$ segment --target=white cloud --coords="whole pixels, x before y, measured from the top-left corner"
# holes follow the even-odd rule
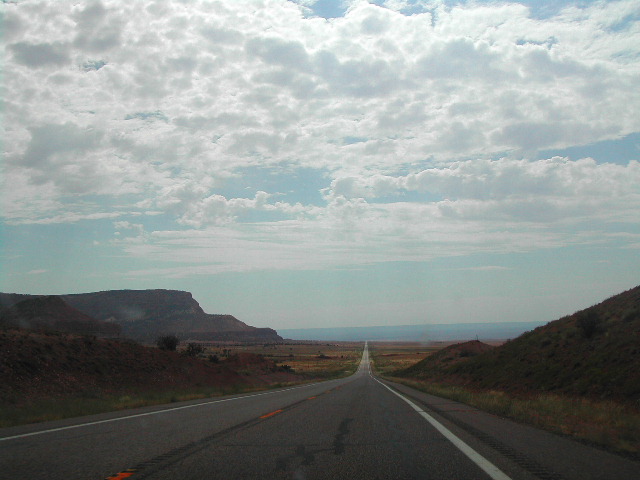
[[[510,268],[502,266],[488,265],[486,266],[472,267],[461,269],[458,270],[467,271],[504,271],[511,270]]]
[[[25,42],[17,42],[9,46],[9,50],[13,53],[14,60],[18,63],[31,68],[37,68],[49,66],[49,65],[60,66],[67,64],[70,60],[68,55],[67,46],[63,44],[57,43],[50,44],[48,43],[33,44]]]
[[[96,0],[83,7],[78,7],[72,16],[76,23],[76,35],[74,41],[74,46],[85,52],[97,53],[101,53],[120,45],[120,37],[124,21],[120,12],[108,11],[100,0]]]
[[[13,223],[71,222],[161,211],[186,230],[176,234],[184,248],[144,230],[144,220],[128,226],[120,219],[113,225],[123,238],[132,233],[143,240],[130,254],[152,255],[172,249],[188,260],[189,237],[214,244],[223,225],[234,239],[228,250],[240,269],[354,264],[461,254],[477,249],[489,250],[535,248],[571,242],[581,222],[596,222],[595,232],[614,220],[628,226],[637,220],[639,169],[637,161],[625,166],[555,158],[528,162],[537,151],[592,143],[640,131],[639,22],[627,18],[637,10],[637,1],[599,2],[583,8],[573,7],[544,19],[533,18],[528,8],[517,3],[448,7],[439,1],[410,16],[399,13],[418,8],[410,2],[386,1],[386,8],[363,2],[348,2],[346,16],[329,20],[309,16],[310,2],[93,1],[85,3],[32,1],[2,5],[5,27],[3,217]],[[294,172],[301,167],[330,172],[321,206],[281,201],[277,192],[258,186],[245,193],[224,192],[229,180],[257,166]],[[217,246],[211,258],[219,258],[215,268],[233,268]],[[266,259],[257,254],[261,248],[273,253]],[[240,246],[253,253],[240,258]],[[596,241],[594,232],[579,241]],[[157,230],[170,232],[174,224]]]
[[[63,125],[47,124],[29,128],[31,139],[24,155],[20,160],[20,165],[33,168],[47,163],[51,157],[61,158],[65,163],[77,161],[76,154],[80,155],[98,146],[102,134],[92,129],[81,129],[69,122]],[[46,165],[46,170],[50,170],[51,165]]]
[[[33,269],[35,270],[28,271],[27,274],[28,275],[38,275],[49,272],[45,269]]]
[[[401,190],[434,193],[453,199],[461,198],[498,199],[513,196],[527,197],[533,195],[574,197],[623,195],[631,195],[637,192],[636,186],[640,178],[640,162],[632,161],[626,166],[614,164],[598,164],[591,157],[573,161],[567,158],[555,157],[547,159],[532,161],[504,158],[497,160],[480,159],[456,162],[446,165],[433,167],[403,176],[377,175],[358,177],[337,177],[331,186],[333,195],[357,196],[371,198],[397,193]]]
[[[121,234],[123,232],[131,232],[138,235],[142,235],[144,232],[144,226],[141,224],[135,224],[128,221],[117,221],[113,223],[117,234]]]
[[[573,234],[542,229],[521,229],[498,222],[463,222],[442,217],[436,208],[406,204],[376,206],[360,201],[337,201],[325,214],[313,220],[296,220],[231,227],[211,227],[203,230],[154,232],[145,245],[127,245],[128,254],[155,263],[175,262],[176,266],[133,272],[139,276],[166,274],[176,276],[219,273],[229,271],[276,270],[299,270],[337,268],[355,268],[376,263],[394,261],[427,261],[435,258],[470,254],[523,252],[537,249],[592,242],[596,236],[577,239]]]
[[[227,199],[221,195],[213,194],[187,206],[187,210],[181,218],[181,222],[188,225],[199,227],[208,224],[224,224],[233,222],[238,214],[251,210],[259,210],[264,208],[269,195],[266,192],[258,191],[253,199],[243,198],[237,198]]]

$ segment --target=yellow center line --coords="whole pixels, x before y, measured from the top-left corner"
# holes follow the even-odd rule
[[[270,417],[279,413],[283,411],[284,410],[280,409],[275,411],[264,415],[258,418],[263,419]]]
[[[118,480],[130,477],[134,475],[136,471],[132,469],[127,470],[114,475],[108,477],[104,480]]]

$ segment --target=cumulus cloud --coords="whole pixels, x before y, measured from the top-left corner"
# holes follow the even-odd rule
[[[236,198],[228,199],[221,195],[215,194],[206,197],[188,205],[187,210],[181,218],[182,222],[188,225],[199,226],[205,225],[210,223],[221,224],[232,223],[240,213],[251,210],[259,210],[264,208],[269,195],[266,192],[258,191],[253,199],[243,198]]]
[[[74,46],[83,51],[95,53],[100,53],[120,45],[121,28],[123,23],[120,12],[109,12],[100,1],[94,1],[80,9],[75,11],[72,16],[76,23],[76,36],[74,39]]]
[[[66,45],[59,43],[50,44],[46,43],[41,43],[35,44],[24,42],[18,42],[9,45],[9,49],[13,54],[15,61],[20,64],[32,68],[36,68],[45,67],[50,65],[57,66],[62,66],[70,61]]]
[[[593,221],[591,232],[605,230],[604,223],[613,220],[631,225],[638,207],[638,162],[621,165],[557,157],[537,160],[539,151],[619,139],[640,130],[637,2],[625,0],[563,7],[540,19],[521,3],[448,5],[388,0],[381,6],[362,1],[344,2],[345,15],[327,20],[311,13],[314,2],[91,1],[85,3],[34,1],[2,4],[5,32],[3,217],[12,223],[65,222],[114,218],[117,233],[146,238],[131,255],[181,247],[146,229],[144,218],[129,226],[119,216],[163,212],[171,221],[157,232],[175,232],[185,246],[194,234],[202,242],[213,242],[222,229],[247,250],[272,249],[278,265],[293,266],[303,252],[319,252],[316,260],[301,263],[315,266],[419,258],[474,251],[556,245],[572,240],[567,225]],[[267,167],[286,173],[303,169],[323,173],[322,197],[315,204],[281,200],[281,191],[247,184],[246,191],[228,191],[230,181],[245,172]],[[257,253],[244,263],[266,264]],[[306,187],[291,183],[291,191]],[[300,250],[288,248],[300,241]]]
[[[401,200],[406,195],[414,192],[425,195],[424,199],[437,207],[440,215],[471,220],[503,219],[518,222],[547,222],[554,221],[575,222],[587,219],[605,221],[615,218],[633,222],[634,211],[640,198],[637,186],[640,181],[640,163],[632,161],[626,166],[611,164],[598,164],[592,159],[588,158],[572,161],[566,158],[555,157],[550,159],[535,161],[506,159],[457,162],[445,167],[435,167],[404,176],[374,175],[366,177],[342,177],[334,179],[326,193],[330,197],[375,199],[395,195]]]
[[[555,157],[548,159],[532,161],[505,158],[494,160],[481,159],[456,162],[443,166],[430,168],[403,176],[375,175],[368,177],[345,177],[333,179],[331,194],[352,197],[374,198],[402,191],[415,191],[425,193],[436,193],[450,199],[466,198],[499,199],[511,196],[527,197],[532,195],[547,196],[592,196],[631,195],[638,190],[634,187],[640,179],[640,164],[633,160],[626,166],[606,163],[599,164],[589,157],[575,161],[562,157]]]
[[[29,167],[36,167],[48,161],[52,157],[63,157],[63,161],[68,162],[72,162],[77,159],[68,154],[75,152],[82,153],[96,147],[102,134],[92,129],[87,130],[79,128],[71,123],[67,123],[63,125],[49,124],[28,128],[31,134],[31,138],[23,157],[20,160],[21,165]]]

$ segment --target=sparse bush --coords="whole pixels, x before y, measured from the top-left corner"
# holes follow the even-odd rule
[[[159,349],[169,351],[176,351],[177,347],[179,344],[179,339],[174,335],[166,335],[158,338],[156,342]]]
[[[195,343],[188,343],[187,348],[182,353],[186,356],[192,357],[196,357],[201,354],[205,351],[205,349],[202,345]]]
[[[602,320],[595,310],[587,310],[579,315],[577,319],[577,325],[586,339],[588,339],[593,337],[596,333],[600,331],[601,327]]]
[[[209,355],[208,360],[212,363],[219,363],[219,357],[217,355],[213,354],[214,355]]]

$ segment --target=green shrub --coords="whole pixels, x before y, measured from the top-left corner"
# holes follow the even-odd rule
[[[179,339],[174,335],[166,335],[158,338],[156,342],[157,346],[162,350],[172,351],[176,351],[177,347],[179,344]]]
[[[578,315],[577,321],[577,325],[580,330],[585,338],[590,339],[597,333],[601,330],[602,320],[595,310],[590,309]]]

